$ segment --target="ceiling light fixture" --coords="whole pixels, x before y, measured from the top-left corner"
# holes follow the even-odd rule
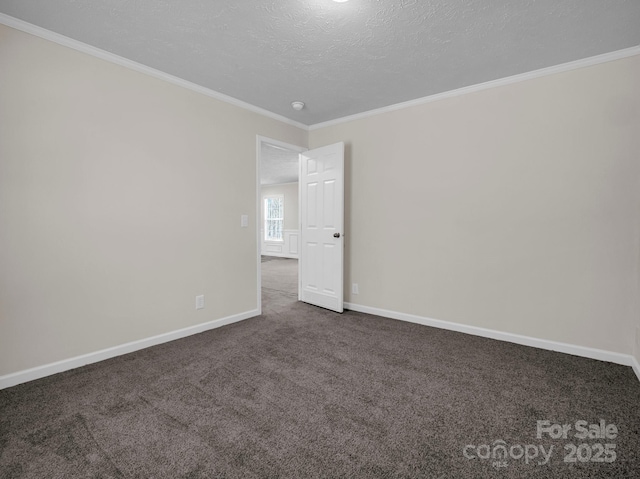
[[[303,109],[305,105],[304,102],[300,101],[293,101],[291,104],[291,105],[294,110],[299,111]]]
[[[339,3],[343,3],[349,0],[333,0],[334,2]]]

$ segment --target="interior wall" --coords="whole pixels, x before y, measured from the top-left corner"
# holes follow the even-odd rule
[[[264,198],[273,195],[284,195],[284,229],[293,230],[299,230],[298,197],[298,182],[294,183],[290,183],[275,185],[265,185],[261,187],[262,200],[261,205],[261,215],[262,219],[261,224],[264,225]]]
[[[308,132],[16,30],[0,25],[0,64],[3,68],[0,92],[0,350],[0,376],[256,309],[257,305],[256,222],[256,134],[294,144],[306,145]],[[194,302],[196,294],[205,294],[205,309],[196,312]],[[240,228],[240,215],[249,214],[249,228]]]
[[[638,227],[640,124],[640,56],[458,96],[310,131],[309,148],[346,141],[346,254],[345,301],[361,305],[625,354],[634,354],[633,333],[638,317]],[[350,283],[358,282],[360,295],[351,295]]]
[[[636,318],[635,341],[635,349],[634,356],[637,363],[636,368],[636,373],[640,380],[640,311]],[[638,255],[638,286],[637,286],[639,294],[638,297],[638,301],[640,304],[640,244],[639,242]],[[640,215],[639,213],[638,224],[638,230],[640,233]],[[638,188],[640,191],[640,179],[638,182]],[[638,205],[638,210],[640,213],[640,202]],[[638,309],[640,310],[640,306]]]
[[[634,356],[639,366],[640,364],[640,316],[639,316],[636,322],[635,339],[635,349]],[[639,376],[639,380],[640,378],[640,369],[638,369],[637,373]]]

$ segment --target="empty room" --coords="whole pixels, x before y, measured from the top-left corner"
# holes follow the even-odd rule
[[[432,0],[294,0],[266,1],[0,0],[0,478],[640,478],[640,2],[633,0]]]

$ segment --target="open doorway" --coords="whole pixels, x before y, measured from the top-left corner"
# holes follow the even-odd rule
[[[305,148],[262,137],[257,137],[257,163],[258,179],[257,183],[258,241],[258,309],[262,312],[263,305],[278,305],[297,301],[299,284],[298,279],[299,270],[298,263],[300,243],[299,188],[298,184],[299,166],[299,153],[307,150]]]

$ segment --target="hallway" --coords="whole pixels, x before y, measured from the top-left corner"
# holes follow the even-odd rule
[[[277,312],[283,307],[289,306],[298,301],[298,259],[284,258],[263,255],[261,266],[263,315],[272,312]]]

